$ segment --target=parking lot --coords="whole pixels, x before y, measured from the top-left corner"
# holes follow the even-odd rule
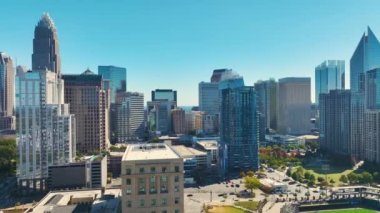
[[[201,212],[203,204],[214,203],[224,203],[231,204],[236,201],[251,200],[259,201],[265,198],[264,194],[258,189],[254,191],[256,196],[253,198],[246,198],[238,197],[235,195],[241,192],[244,192],[245,188],[242,179],[233,179],[228,183],[224,182],[218,183],[213,184],[197,188],[198,187],[185,188],[185,213]]]

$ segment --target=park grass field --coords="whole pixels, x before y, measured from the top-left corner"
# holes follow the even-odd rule
[[[304,167],[303,167],[305,172],[307,171],[312,174],[316,177],[316,180],[319,177],[325,178],[327,177],[329,184],[331,179],[335,181],[334,186],[339,186],[337,185],[342,184],[339,180],[342,174],[343,175],[347,175],[353,171],[352,169],[336,168],[331,168],[327,171],[323,171],[323,173],[321,172],[319,168],[307,167],[308,166]],[[299,166],[298,167],[294,167],[292,168],[292,172],[296,171],[296,170]],[[319,173],[320,172],[322,173]]]
[[[377,211],[366,209],[358,208],[355,208],[351,209],[347,209],[331,210],[315,211],[313,212],[316,213],[376,213]]]
[[[244,213],[246,212],[242,210],[231,206],[215,206],[211,209],[209,209],[208,208],[207,213]]]

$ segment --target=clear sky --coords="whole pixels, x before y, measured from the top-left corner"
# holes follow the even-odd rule
[[[34,28],[43,12],[49,12],[57,27],[61,51],[63,73],[81,73],[88,67],[97,73],[97,65],[111,65],[127,67],[127,90],[145,92],[145,100],[150,100],[150,91],[157,88],[169,88],[177,90],[179,105],[198,105],[198,82],[209,81],[213,68],[232,68],[243,76],[247,85],[251,85],[258,80],[293,76],[312,77],[312,98],[314,98],[314,68],[325,59],[346,59],[346,77],[349,77],[349,60],[366,27],[370,26],[375,34],[380,38],[380,0],[374,0],[238,0],[111,0],[107,1],[83,0],[46,0],[36,1],[0,0],[0,51],[6,52],[17,60],[17,64],[31,67],[32,43]]]

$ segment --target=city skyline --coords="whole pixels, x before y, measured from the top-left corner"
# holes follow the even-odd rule
[[[343,1],[308,3],[299,0],[288,4],[274,2],[240,1],[229,3],[225,1],[197,1],[180,4],[173,1],[166,0],[161,2],[139,1],[119,2],[112,4],[101,3],[91,4],[87,1],[75,2],[75,8],[69,7],[70,4],[44,1],[19,4],[11,3],[2,5],[0,17],[8,21],[3,29],[6,33],[0,35],[1,52],[5,52],[13,58],[15,64],[31,67],[32,40],[35,23],[43,12],[49,12],[57,28],[61,52],[63,74],[80,74],[87,67],[94,70],[100,65],[113,65],[127,68],[129,82],[128,91],[140,91],[148,99],[152,90],[159,88],[164,89],[169,88],[178,91],[178,105],[198,105],[197,87],[199,82],[208,80],[212,70],[222,68],[231,68],[243,75],[247,85],[252,85],[258,80],[266,80],[272,77],[277,79],[285,77],[312,77],[311,95],[314,102],[314,67],[322,61],[332,59],[345,60],[347,64],[358,42],[358,37],[363,34],[369,25],[375,34],[380,34],[380,20],[375,5],[380,3],[369,0],[365,2]],[[23,10],[22,14],[10,15],[4,11]],[[346,68],[346,81],[348,86],[350,69]],[[85,17],[82,12],[85,8],[87,12]],[[360,14],[356,11],[367,11]],[[176,81],[172,79],[187,79]],[[70,9],[70,16],[66,15]],[[275,12],[277,17],[272,17]]]

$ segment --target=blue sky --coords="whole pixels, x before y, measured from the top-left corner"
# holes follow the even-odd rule
[[[34,27],[43,12],[49,12],[58,29],[61,51],[63,73],[82,73],[87,67],[97,72],[97,65],[113,65],[126,67],[128,71],[127,78],[127,90],[145,92],[145,100],[150,100],[150,91],[157,88],[172,88],[178,91],[179,105],[198,105],[198,83],[209,79],[214,68],[232,68],[244,77],[246,85],[251,85],[256,81],[262,79],[301,76],[314,77],[314,67],[326,59],[346,59],[346,75],[348,79],[349,60],[361,36],[369,25],[377,36],[380,37],[380,1],[376,0],[345,1],[337,0],[268,0],[264,1],[248,0],[114,0],[106,1],[72,0],[10,1],[0,0],[0,17],[2,21],[0,35],[0,51],[7,52],[22,65],[31,66],[32,43]]]

